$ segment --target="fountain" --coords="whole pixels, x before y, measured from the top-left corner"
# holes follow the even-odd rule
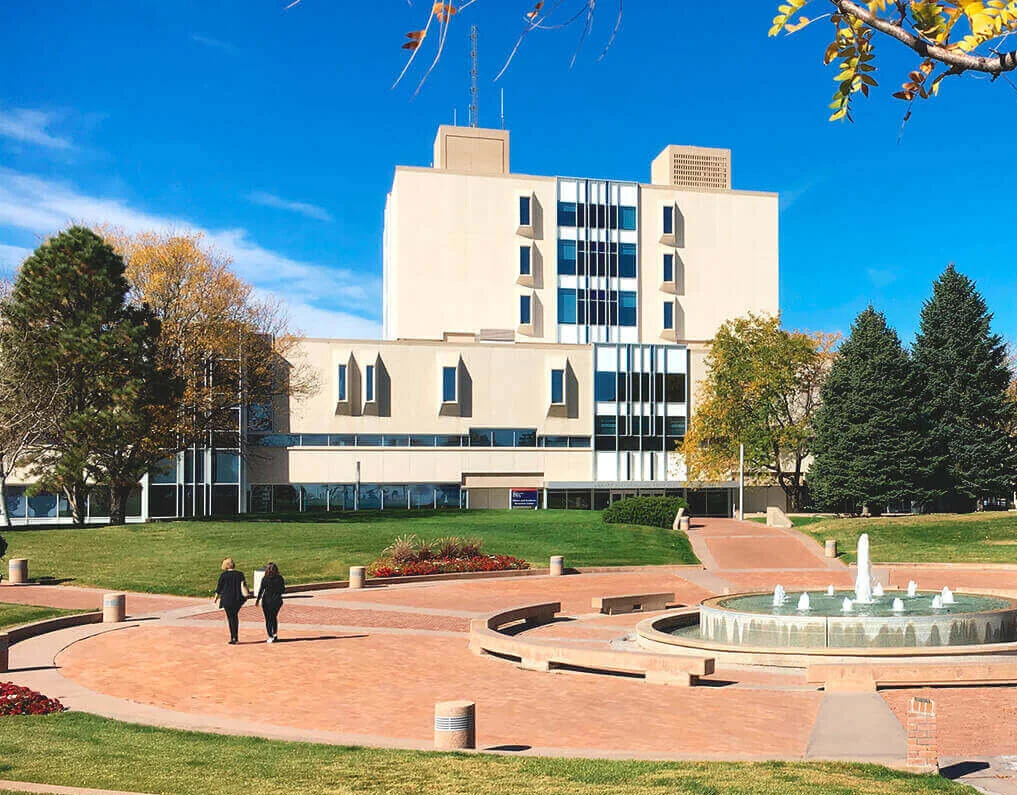
[[[873,600],[871,568],[869,553],[869,538],[867,533],[863,533],[858,540],[857,551],[857,574],[855,584],[855,602],[862,604],[871,604]]]
[[[902,594],[888,600],[881,584],[873,584],[868,535],[863,534],[858,541],[858,568],[854,593],[831,586],[824,591],[788,593],[780,584],[771,593],[755,593],[719,596],[704,600],[697,613],[651,619],[655,634],[648,645],[669,643],[660,639],[664,632],[676,645],[711,651],[741,652],[745,649],[778,655],[773,664],[784,664],[781,659],[801,659],[833,649],[844,649],[861,656],[874,649],[972,646],[972,653],[988,644],[1017,643],[1017,599],[968,593],[954,594],[948,587],[939,592],[920,592],[914,580],[908,583],[906,603]],[[787,609],[797,603],[797,612]]]

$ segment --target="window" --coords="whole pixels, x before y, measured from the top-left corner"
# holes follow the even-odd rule
[[[618,321],[620,326],[627,327],[632,327],[636,326],[636,319],[637,293],[630,291],[621,291],[619,294],[619,310]]]
[[[347,400],[347,365],[342,364],[338,365],[337,382],[338,401],[341,402]]]
[[[619,247],[619,275],[623,278],[634,278],[636,275],[636,245],[632,243],[621,243]]]
[[[521,246],[519,250],[519,274],[526,276],[531,274],[531,250],[530,246]]]
[[[686,378],[684,374],[669,374],[665,376],[664,384],[665,402],[686,402]]]
[[[595,419],[595,434],[600,435],[615,435],[617,432],[617,418],[614,416],[597,416]]]
[[[367,402],[373,402],[375,399],[375,365],[367,365],[365,368],[365,398]]]
[[[663,207],[663,234],[670,235],[674,232],[674,206]]]
[[[551,369],[551,403],[555,405],[560,405],[564,404],[564,379],[565,371],[562,369]]]
[[[519,313],[521,325],[529,325],[531,322],[531,296],[527,295],[522,295],[520,298],[520,309]]]
[[[608,372],[598,371],[595,375],[595,400],[599,402],[616,401],[617,387],[617,378],[615,372]]]
[[[519,199],[519,226],[531,226],[531,200],[529,196],[521,196]]]
[[[228,452],[216,451],[213,460],[213,474],[215,483],[235,483],[239,482],[240,469],[239,462],[239,454],[232,452]]]
[[[674,281],[674,254],[665,254],[663,257],[663,280],[665,283]]]
[[[637,216],[636,211],[636,207],[632,206],[622,206],[620,209],[620,228],[624,230],[636,230],[636,220]]]
[[[569,288],[558,288],[558,308],[557,315],[558,323],[565,324],[576,324],[576,290]]]
[[[576,275],[576,241],[568,240],[558,240],[558,273],[565,275]]]
[[[456,402],[456,394],[457,368],[453,366],[442,367],[442,400],[446,403]]]
[[[664,329],[669,330],[674,329],[674,304],[670,301],[664,303]]]
[[[563,202],[559,201],[557,209],[557,222],[559,226],[575,227],[577,224],[577,207],[575,202]]]

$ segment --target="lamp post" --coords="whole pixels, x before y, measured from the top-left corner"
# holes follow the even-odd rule
[[[738,511],[738,517],[739,521],[744,521],[744,444],[741,442],[739,452],[739,488]]]

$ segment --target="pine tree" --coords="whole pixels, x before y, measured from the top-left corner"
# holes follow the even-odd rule
[[[933,295],[923,306],[919,331],[914,347],[914,362],[923,388],[922,401],[932,447],[930,488],[941,497],[941,505],[948,510],[971,510],[979,499],[1008,495],[1014,486],[1017,451],[1011,432],[1016,407],[1008,391],[1012,376],[1002,338],[991,331],[992,316],[972,280],[957,271],[952,263],[933,285]]]
[[[895,331],[887,325],[885,316],[870,306],[857,317],[821,390],[821,405],[816,418],[815,460],[807,479],[813,499],[826,509],[853,510],[865,504],[874,513],[890,502],[923,498],[925,444],[918,407],[918,390],[912,365]]]
[[[32,453],[32,468],[43,487],[64,493],[76,523],[83,524],[88,490],[95,484],[107,484],[111,490],[110,523],[123,523],[126,493],[162,455],[172,439],[154,439],[150,432],[157,419],[175,410],[180,385],[156,365],[160,323],[148,308],[127,303],[128,286],[122,258],[90,230],[75,226],[43,243],[21,266],[9,301],[3,303],[0,327],[0,348],[18,359],[13,364],[38,384],[51,384],[60,398],[49,408],[44,442]]]

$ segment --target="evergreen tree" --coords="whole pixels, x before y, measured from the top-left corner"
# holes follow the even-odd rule
[[[156,364],[160,324],[148,307],[127,304],[128,286],[121,257],[89,229],[73,227],[42,244],[21,266],[10,299],[1,307],[0,348],[19,360],[12,363],[38,384],[51,384],[60,397],[53,406],[39,408],[48,412],[46,435],[32,457],[32,468],[45,488],[61,491],[68,500],[76,523],[83,524],[88,490],[93,483],[109,485],[111,523],[123,523],[127,492],[163,454],[173,440],[153,438],[150,430],[158,418],[175,411],[180,385]]]
[[[1008,495],[1014,486],[1017,452],[1011,432],[1016,407],[1008,391],[1012,376],[1002,338],[991,331],[992,316],[972,280],[957,271],[951,264],[934,284],[932,297],[923,305],[920,327],[913,350],[916,369],[923,387],[922,402],[932,446],[930,488],[941,497],[942,506],[949,510],[971,510],[980,498]]]
[[[890,502],[923,498],[920,483],[925,480],[924,471],[925,444],[918,407],[918,390],[912,365],[895,331],[887,325],[885,316],[870,306],[858,315],[821,390],[821,405],[816,418],[815,461],[808,478],[811,494],[817,503],[828,509],[856,508],[865,505],[874,513]]]

